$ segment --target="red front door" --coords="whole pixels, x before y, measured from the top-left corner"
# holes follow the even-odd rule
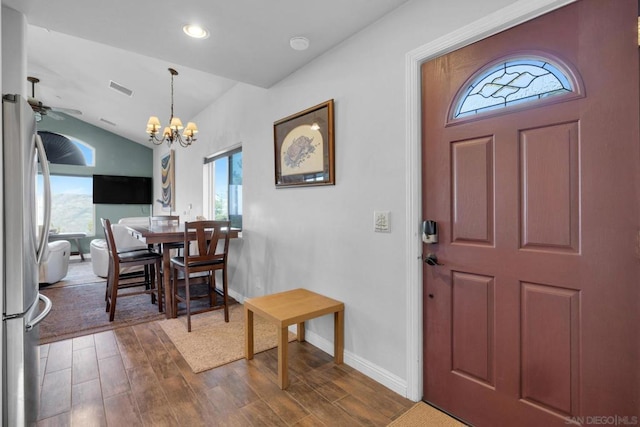
[[[639,186],[640,170],[637,5],[636,0],[582,0],[502,33],[423,64],[423,216],[439,223],[439,243],[424,246],[424,253],[435,253],[440,264],[424,266],[424,399],[476,426],[520,425],[541,426],[613,420],[640,423],[640,237]],[[553,58],[573,80],[575,92],[523,103],[457,119],[452,118],[453,104],[471,77],[483,67],[509,57]]]

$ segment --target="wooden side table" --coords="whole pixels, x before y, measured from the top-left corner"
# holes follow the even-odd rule
[[[344,338],[344,303],[324,296],[305,289],[295,289],[288,291],[244,300],[245,320],[245,359],[252,359],[254,355],[253,314],[255,313],[278,326],[278,384],[281,389],[285,389],[289,383],[287,367],[288,349],[288,327],[297,323],[297,341],[305,341],[305,321],[328,314],[334,313],[334,363],[343,364]]]

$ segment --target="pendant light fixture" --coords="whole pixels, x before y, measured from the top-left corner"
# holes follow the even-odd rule
[[[183,128],[183,124],[179,118],[174,116],[174,102],[173,98],[174,94],[173,82],[174,78],[178,73],[174,68],[168,69],[171,75],[171,112],[169,122],[169,126],[165,127],[160,137],[161,124],[157,116],[151,116],[148,121],[146,131],[150,136],[149,141],[156,145],[160,145],[166,142],[170,148],[175,141],[183,147],[187,147],[196,141],[195,135],[198,131],[196,124],[193,122],[188,122],[186,128]]]

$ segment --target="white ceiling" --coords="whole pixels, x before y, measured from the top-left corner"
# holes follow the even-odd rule
[[[80,110],[83,114],[74,117],[148,146],[145,125],[150,115],[157,115],[165,125],[170,116],[170,75],[167,69],[172,66],[179,72],[174,81],[175,114],[186,123],[239,81],[266,89],[408,0],[107,0],[2,0],[2,4],[24,13],[28,22],[28,75],[41,79],[35,89],[35,96],[47,106]],[[181,28],[188,23],[197,23],[207,27],[211,34],[206,40],[195,40],[184,35]],[[288,44],[293,36],[305,36],[311,41],[307,51],[295,51]],[[133,91],[133,95],[128,97],[108,87],[111,80]],[[114,124],[107,124],[101,118]]]

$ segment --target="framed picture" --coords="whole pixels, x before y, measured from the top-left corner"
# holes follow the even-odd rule
[[[334,118],[333,99],[280,120],[274,123],[275,188],[304,186],[335,185],[334,170]]]
[[[163,208],[168,208],[172,211],[175,207],[175,178],[174,155],[174,150],[171,150],[161,158],[161,203]]]

